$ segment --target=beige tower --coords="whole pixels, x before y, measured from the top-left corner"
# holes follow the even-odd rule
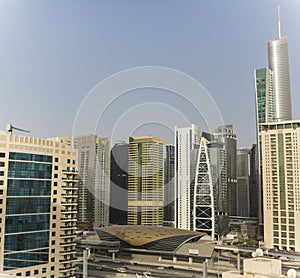
[[[275,248],[279,249],[300,251],[300,185],[299,181],[300,165],[300,120],[296,121],[287,121],[262,124],[260,133],[261,139],[263,178],[262,176],[263,192],[264,218],[264,240],[266,248]]]
[[[76,155],[71,148],[69,138],[57,138],[45,139],[11,135],[0,131],[0,273],[13,274],[17,276],[31,276],[43,278],[75,277],[75,239],[77,204],[77,188],[78,176],[76,168]]]
[[[163,158],[163,142],[161,139],[151,136],[146,136],[142,137],[129,137],[129,152],[128,175],[128,225],[138,225],[161,226],[163,225]]]

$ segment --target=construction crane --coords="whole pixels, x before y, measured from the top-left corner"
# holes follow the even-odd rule
[[[12,134],[13,130],[16,130],[24,132],[29,133],[30,131],[15,127],[11,124],[7,124],[7,127],[6,128],[9,133]]]

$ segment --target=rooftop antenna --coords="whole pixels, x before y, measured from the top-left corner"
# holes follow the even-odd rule
[[[30,131],[15,127],[11,124],[7,124],[7,127],[6,128],[9,133],[12,134],[13,130],[16,130],[24,132],[29,133]]]
[[[278,3],[278,35],[280,39],[281,37],[281,29],[280,14],[280,6]]]

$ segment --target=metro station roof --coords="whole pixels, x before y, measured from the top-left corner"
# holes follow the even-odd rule
[[[136,225],[121,225],[119,226],[109,226],[95,229],[101,241],[102,240],[119,240],[122,247],[143,249],[152,250],[158,250],[173,251],[173,252],[183,244],[187,242],[196,242],[207,234],[203,233],[167,227],[159,227]]]

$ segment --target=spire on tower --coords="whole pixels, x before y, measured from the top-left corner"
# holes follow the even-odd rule
[[[280,14],[280,6],[278,3],[278,37],[281,38],[281,29]]]

